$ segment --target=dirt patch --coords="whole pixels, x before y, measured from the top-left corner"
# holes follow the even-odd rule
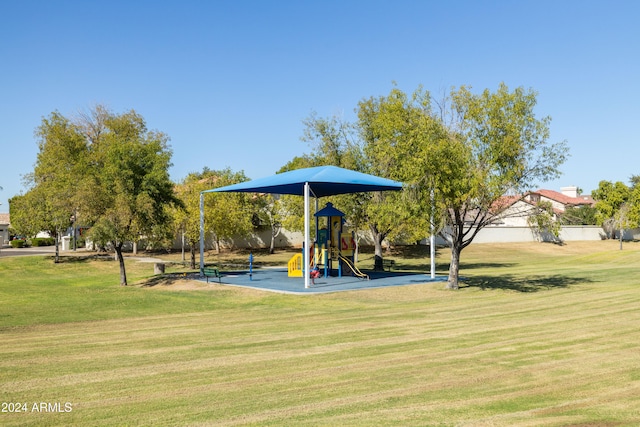
[[[137,285],[146,288],[177,291],[190,290],[212,290],[216,288],[216,282],[206,282],[199,280],[199,273],[170,273],[155,276],[137,283]]]

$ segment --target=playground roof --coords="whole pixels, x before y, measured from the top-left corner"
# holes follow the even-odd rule
[[[334,207],[332,203],[327,203],[327,205],[322,209],[316,212],[315,215],[317,217],[328,217],[335,216],[344,217],[345,215],[344,213]]]
[[[360,192],[402,190],[402,184],[395,181],[334,166],[319,166],[294,170],[259,179],[209,190],[204,192],[249,192],[298,195],[304,195],[304,185],[308,182],[311,193],[317,198],[332,195]]]

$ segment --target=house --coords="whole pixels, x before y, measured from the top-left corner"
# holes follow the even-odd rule
[[[9,243],[9,233],[10,221],[10,217],[9,213],[0,213],[0,246],[4,245]]]
[[[541,189],[527,193],[522,196],[506,196],[502,198],[494,205],[494,209],[500,212],[494,225],[499,226],[524,227],[528,226],[528,218],[537,211],[536,206],[542,202],[550,202],[555,215],[562,215],[569,207],[592,206],[596,203],[590,195],[578,195],[578,187],[572,186],[568,187],[562,187],[560,192],[552,190]]]
[[[550,202],[554,210],[559,213],[564,213],[568,207],[592,206],[596,203],[590,195],[578,195],[578,188],[574,186],[562,187],[560,192],[542,189],[528,193],[524,199],[534,204],[542,202]]]

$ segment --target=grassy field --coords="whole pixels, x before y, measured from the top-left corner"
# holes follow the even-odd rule
[[[171,267],[163,281],[152,277],[153,265],[127,259],[130,287],[118,287],[118,266],[113,260],[69,256],[55,266],[48,256],[0,259],[0,417],[0,426],[52,426],[211,425],[220,426],[345,425],[370,426],[640,426],[640,243],[627,243],[621,251],[617,242],[584,242],[571,242],[563,246],[544,244],[472,245],[463,252],[461,275],[466,278],[460,291],[445,291],[441,283],[331,294],[295,296],[189,282],[176,274],[185,270],[180,266]],[[391,254],[401,269],[426,269],[429,263],[423,254],[405,248]],[[261,265],[281,264],[290,254],[255,255]],[[448,258],[446,249],[438,253],[438,272],[445,274]],[[246,253],[223,256],[218,262],[243,263]],[[365,267],[372,263],[370,253],[361,258]]]

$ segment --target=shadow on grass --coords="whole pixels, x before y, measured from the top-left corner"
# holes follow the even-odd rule
[[[485,269],[483,268],[492,269],[498,269],[508,267],[513,267],[519,264],[515,263],[507,263],[503,262],[497,263],[485,262],[480,263],[463,263],[462,269],[466,270],[475,269]],[[447,268],[449,268],[449,264],[446,264]]]
[[[114,261],[114,255],[106,253],[102,254],[77,255],[60,255],[58,264],[62,264],[85,263],[91,261]],[[48,259],[54,261],[56,256],[48,256]]]
[[[137,285],[143,287],[170,286],[178,282],[186,280],[197,280],[200,278],[199,273],[168,273],[154,276],[136,284]]]
[[[398,257],[408,259],[421,259],[430,257],[430,249],[428,245],[409,245],[405,246],[397,246],[393,247],[390,251],[384,251],[383,256],[389,255],[394,257]],[[442,248],[436,246],[436,256]]]
[[[495,289],[512,290],[520,292],[536,292],[542,290],[547,290],[565,288],[575,285],[594,282],[593,280],[583,277],[544,276],[534,276],[525,278],[508,275],[500,276],[477,276],[465,278],[460,287],[478,287],[484,290],[489,289]]]

